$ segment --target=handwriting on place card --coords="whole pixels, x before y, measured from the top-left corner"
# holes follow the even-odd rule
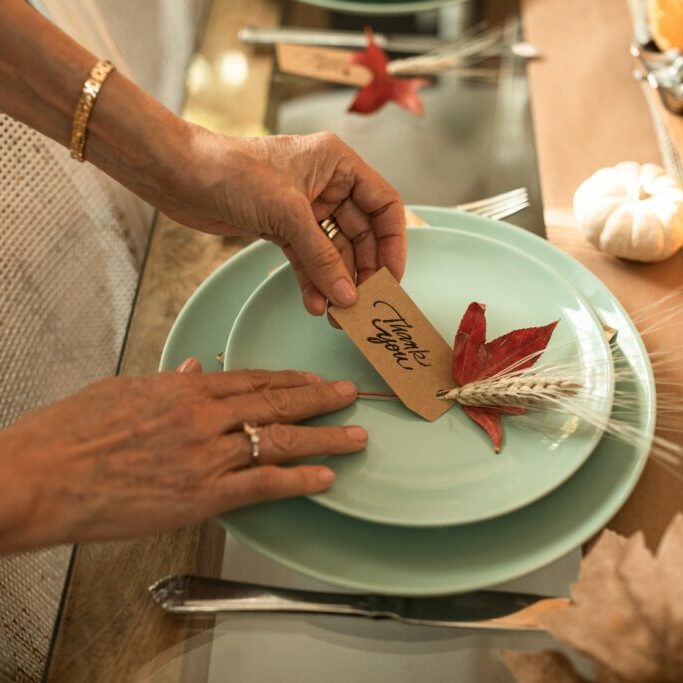
[[[410,330],[414,330],[414,326],[389,302],[381,300],[373,301],[373,308],[380,317],[372,318],[372,324],[375,329],[376,334],[367,338],[368,343],[382,344],[388,352],[392,353],[396,362],[403,370],[412,371],[415,362],[424,367],[429,367],[428,356],[430,350],[421,348],[413,338]]]
[[[451,373],[453,353],[451,348],[386,268],[382,268],[358,288],[358,301],[350,308],[330,307],[329,312],[349,336],[363,354],[409,409],[428,420],[433,421],[446,412],[453,404],[436,399],[436,391],[453,384]]]
[[[276,44],[276,56],[279,69],[283,72],[306,77],[337,83],[362,87],[368,84],[372,79],[372,73],[364,66],[351,63],[350,59],[354,52],[347,50],[283,44]]]

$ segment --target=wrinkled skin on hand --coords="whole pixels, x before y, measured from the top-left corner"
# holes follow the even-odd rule
[[[385,265],[399,281],[404,271],[406,255],[405,216],[400,196],[383,178],[335,135],[324,133],[306,136],[272,136],[260,138],[229,138],[192,125],[185,160],[179,164],[170,190],[152,201],[170,217],[185,225],[210,233],[228,235],[251,235],[272,241],[281,247],[296,271],[306,309],[315,316],[324,313],[326,299],[340,306],[351,305],[356,297],[354,283],[359,284]],[[330,241],[316,223],[333,214],[343,232]]]
[[[195,524],[221,512],[260,501],[318,493],[332,485],[333,472],[321,465],[280,466],[307,455],[351,453],[366,447],[367,433],[359,427],[309,427],[292,424],[306,418],[339,410],[355,401],[355,387],[349,382],[325,383],[315,376],[297,372],[244,371],[203,374],[194,360],[180,373],[169,372],[141,377],[107,378],[64,400],[25,415],[10,428],[0,432],[0,471],[7,495],[0,505],[0,550],[7,552],[58,543],[120,538]],[[251,445],[243,430],[244,422],[262,424],[259,465],[251,468]]]

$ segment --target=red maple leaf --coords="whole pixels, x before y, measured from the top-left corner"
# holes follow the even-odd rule
[[[452,376],[461,386],[479,379],[483,379],[499,374],[525,369],[534,365],[548,344],[558,321],[542,326],[514,330],[489,342],[485,341],[486,331],[485,306],[473,301],[468,307],[461,321],[455,337]],[[500,452],[503,436],[501,414],[523,414],[526,410],[520,407],[494,406],[479,407],[463,406],[465,413],[488,433],[496,452]]]
[[[390,77],[387,72],[388,59],[383,50],[375,43],[373,31],[367,27],[366,34],[368,45],[364,51],[353,54],[351,58],[352,63],[364,66],[370,70],[373,76],[372,81],[358,92],[348,111],[365,114],[373,113],[389,101],[394,101],[406,109],[418,115],[423,114],[423,106],[417,91],[422,87],[430,83],[427,79],[413,78],[414,79]]]

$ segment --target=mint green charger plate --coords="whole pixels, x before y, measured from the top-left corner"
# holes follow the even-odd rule
[[[599,279],[576,261],[538,237],[507,224],[443,209],[411,207],[429,223],[494,237],[524,250],[548,264],[577,288],[603,322],[618,330],[616,347],[633,374],[630,384],[638,403],[630,420],[644,437],[634,446],[604,437],[588,460],[566,483],[540,500],[517,511],[484,522],[448,527],[418,529],[370,523],[335,512],[304,498],[263,504],[227,513],[219,520],[236,538],[275,561],[314,578],[349,589],[407,595],[433,595],[474,590],[519,577],[551,563],[589,539],[610,520],[634,488],[646,462],[654,429],[656,407],[653,375],[643,343],[623,308]],[[198,357],[207,371],[221,369],[214,356],[224,346],[234,321],[247,298],[272,270],[286,261],[279,250],[269,243],[258,242],[221,266],[195,292],[180,313],[168,337],[160,363],[161,370],[171,370],[189,356]]]
[[[455,4],[464,0],[300,0],[308,4],[313,5],[341,12],[357,14],[380,15],[384,14],[395,15],[425,11],[438,9],[445,6]]]
[[[505,434],[502,453],[496,454],[487,435],[457,405],[433,423],[421,418],[397,402],[361,400],[343,411],[306,421],[309,425],[360,424],[371,434],[367,449],[359,454],[323,458],[323,462],[337,473],[333,488],[313,499],[326,507],[372,522],[420,527],[469,523],[503,515],[538,500],[568,479],[583,464],[602,436],[601,428],[557,412],[542,415],[542,432],[538,431],[539,413],[503,418]],[[583,386],[582,409],[602,420],[609,418],[613,395],[612,357],[599,320],[573,286],[538,259],[502,240],[456,228],[416,228],[408,230],[408,262],[402,286],[449,344],[469,303],[476,300],[487,305],[487,339],[492,339],[511,330],[561,321],[539,363],[577,364],[575,377]],[[267,278],[250,297],[236,319],[225,352],[225,370],[256,368],[273,370],[300,369],[315,372],[328,380],[351,379],[362,392],[392,392],[344,332],[332,328],[325,317],[312,317],[304,310],[294,270],[287,264]]]

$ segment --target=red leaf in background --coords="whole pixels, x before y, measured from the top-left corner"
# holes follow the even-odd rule
[[[485,338],[486,331],[485,306],[473,301],[468,307],[460,323],[454,342],[453,377],[461,386],[470,382],[500,374],[525,369],[534,365],[548,344],[558,321],[542,326],[515,330],[486,343]],[[477,407],[463,406],[465,413],[488,433],[496,452],[500,451],[502,445],[503,431],[501,420],[501,413],[517,415],[523,414],[526,410],[520,407],[498,406]]]
[[[388,59],[385,53],[377,44],[374,39],[374,34],[371,28],[365,28],[365,33],[368,44],[364,51],[360,52],[354,53],[352,57],[352,63],[359,64],[367,67],[374,75],[386,75],[388,63]]]
[[[365,50],[354,54],[351,59],[352,63],[364,66],[370,70],[373,76],[372,81],[358,92],[348,111],[359,113],[368,114],[380,109],[383,105],[392,100],[413,113],[421,115],[423,111],[422,103],[417,91],[425,85],[429,84],[429,80],[417,78],[413,79],[390,77],[387,72],[388,60],[383,50],[375,43],[372,31],[368,28],[365,33],[369,44]]]

